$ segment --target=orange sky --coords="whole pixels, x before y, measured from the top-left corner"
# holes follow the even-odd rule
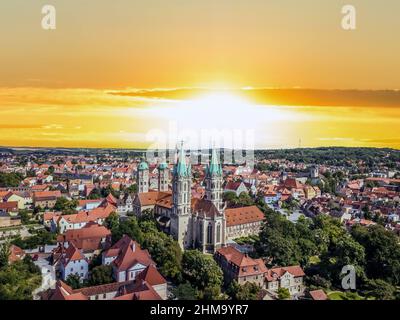
[[[243,134],[252,126],[255,134],[254,144],[259,147],[297,147],[300,139],[302,146],[336,145],[353,146],[400,147],[400,137],[398,133],[400,102],[398,91],[363,91],[362,95],[353,91],[311,91],[307,93],[292,90],[287,92],[254,90],[240,91],[241,87],[264,88],[294,88],[382,90],[400,89],[400,43],[398,39],[400,28],[400,1],[352,0],[357,9],[357,30],[349,32],[340,28],[342,0],[294,0],[195,0],[97,1],[57,0],[50,1],[57,8],[57,29],[53,31],[41,30],[41,7],[49,1],[2,0],[0,4],[0,33],[2,41],[0,53],[0,145],[32,146],[140,147],[150,145],[145,136],[152,130],[165,130],[174,120],[182,130],[186,126],[201,129],[199,123],[219,125],[203,119],[203,102],[213,104],[204,91],[186,90],[184,97],[154,90],[143,97],[109,94],[113,89],[131,93],[130,88],[177,88],[200,87],[234,89],[222,98],[217,96],[216,112],[229,130],[241,130]],[[231,111],[230,104],[237,107],[237,111]]]

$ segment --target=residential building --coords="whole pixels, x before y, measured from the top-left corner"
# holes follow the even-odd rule
[[[114,279],[118,282],[122,282],[131,280],[135,280],[137,275],[151,265],[155,266],[155,262],[151,258],[150,254],[147,250],[143,250],[137,242],[132,240],[129,236],[125,235],[110,248],[103,253],[102,258],[102,265],[112,265]]]

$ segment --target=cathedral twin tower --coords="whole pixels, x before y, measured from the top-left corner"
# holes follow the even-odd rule
[[[193,199],[191,190],[192,180],[191,165],[186,162],[185,152],[182,146],[178,152],[178,157],[173,169],[172,188],[172,207],[168,215],[170,219],[170,233],[178,242],[183,249],[188,248],[198,247],[204,251],[212,252],[225,244],[226,224],[224,211],[225,209],[222,197],[223,191],[222,185],[223,181],[222,169],[215,149],[212,150],[212,154],[210,162],[206,169],[206,173],[204,181],[205,185],[205,196],[202,200],[197,198]],[[149,192],[149,168],[146,162],[142,161],[138,166],[137,175],[138,192],[141,193]],[[169,176],[169,171],[167,163],[161,163],[158,167],[158,192],[168,192]]]

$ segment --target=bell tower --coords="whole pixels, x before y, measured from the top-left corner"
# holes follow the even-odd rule
[[[171,233],[178,242],[182,249],[186,248],[191,245],[191,232],[189,223],[191,218],[191,169],[190,164],[187,164],[185,154],[182,143],[178,152],[178,158],[173,170],[172,189],[173,204],[171,218]]]
[[[168,191],[169,181],[169,169],[167,163],[163,162],[159,164],[158,169],[158,191],[162,191],[163,192]]]
[[[138,193],[142,193],[150,191],[149,190],[149,168],[147,162],[143,159],[142,159],[137,168],[137,179]]]
[[[206,186],[205,195],[207,200],[211,201],[220,212],[223,210],[223,191],[222,187],[223,181],[222,168],[219,159],[219,153],[217,154],[216,148],[213,148],[210,163],[207,167],[206,171],[205,182]]]

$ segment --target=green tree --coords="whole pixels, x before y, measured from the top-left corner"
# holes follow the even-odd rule
[[[78,204],[78,201],[74,199],[72,200],[68,200],[67,198],[63,197],[59,197],[56,201],[55,206],[54,204],[54,209],[58,211],[62,211],[64,215],[65,214],[72,214],[76,213],[76,208]]]
[[[374,279],[376,280],[368,280],[365,286],[364,294],[368,296],[374,297],[375,299],[382,300],[391,300],[395,299],[396,288],[394,286],[387,282],[383,280],[379,279]]]
[[[240,206],[249,206],[254,205],[254,201],[251,197],[247,192],[243,192],[239,194],[237,205]]]
[[[182,261],[182,271],[184,278],[200,290],[204,290],[206,288],[216,287],[220,288],[222,284],[223,279],[223,275],[221,270],[217,264],[212,257],[204,254],[197,250],[185,250]]]
[[[139,226],[137,219],[134,217],[129,217],[129,218],[125,220],[118,223],[118,227],[115,227],[111,230],[112,234],[112,239],[113,243],[117,242],[119,240],[124,236],[122,235],[128,235],[131,239],[135,240],[142,245],[143,241],[143,234]]]
[[[138,191],[138,189],[137,184],[133,184],[131,185],[127,188],[126,189],[127,192],[130,193],[135,193],[135,195]]]
[[[400,251],[399,238],[394,233],[387,230],[383,227],[379,225],[375,225],[367,228],[362,226],[354,226],[351,231],[352,237],[365,248],[366,259],[367,263],[366,268],[367,277],[374,279],[382,279],[394,285],[400,285]]]
[[[237,198],[236,193],[232,191],[228,191],[223,194],[223,200],[227,202],[229,203],[227,204],[236,204],[237,200]]]
[[[23,174],[11,172],[13,173],[8,173],[0,172],[0,187],[15,187],[19,186],[19,185],[23,179],[23,176],[21,175]]]
[[[78,274],[70,274],[65,281],[67,285],[68,285],[73,289],[78,289],[82,287],[83,283],[82,283]]]
[[[119,216],[116,212],[112,212],[105,220],[105,224],[104,222],[105,227],[109,229],[110,230],[116,230],[119,226]]]
[[[23,249],[33,249],[38,247],[39,246],[56,244],[56,239],[57,235],[56,233],[52,233],[46,230],[39,230],[36,234],[30,237],[22,239],[21,237],[18,237],[12,240],[12,244],[13,244]]]
[[[28,224],[30,222],[30,218],[28,210],[24,209],[20,210],[19,211],[19,216],[21,219],[22,224]]]
[[[164,276],[175,279],[179,281],[181,275],[181,271],[182,251],[177,242],[170,236],[160,231],[157,230],[144,233],[143,240],[142,244],[143,248],[147,249],[158,266],[160,271]],[[147,224],[148,228],[149,226],[148,222]]]
[[[10,243],[7,241],[2,242],[4,243],[0,243],[0,268],[2,268],[8,266],[9,257],[11,253],[10,248]]]
[[[228,295],[234,300],[257,300],[259,299],[259,295],[261,288],[257,285],[255,283],[247,282],[243,285],[239,285],[236,281],[233,281],[229,286],[227,292]]]
[[[329,290],[331,287],[331,282],[320,275],[313,275],[309,277],[306,277],[306,283],[310,290],[316,290],[321,288]]]
[[[347,265],[351,265],[355,267],[356,271],[357,277],[361,279],[364,278],[365,251],[364,248],[347,234],[343,236],[343,238],[336,243],[335,246],[330,248],[330,250],[325,253],[321,256],[321,265],[324,271],[328,273],[330,279],[338,285],[340,284],[341,280],[341,271],[343,267]]]
[[[285,300],[290,298],[290,293],[288,289],[286,288],[280,287],[277,292],[278,294],[278,299],[281,300]]]
[[[32,293],[41,283],[41,276],[40,269],[36,266],[34,264],[29,256],[26,256],[23,260],[17,261],[7,266],[0,269],[0,300],[32,300]]]
[[[88,199],[98,199],[102,197],[100,190],[98,188],[94,188],[90,193],[88,197]]]
[[[101,266],[94,267],[91,272],[90,275],[89,284],[93,286],[98,285],[104,284],[111,283],[114,281],[112,275],[112,266],[110,265],[99,265]]]
[[[196,300],[198,296],[198,292],[197,291],[189,282],[186,282],[179,285],[175,288],[173,288],[172,292],[175,297],[179,300]]]

